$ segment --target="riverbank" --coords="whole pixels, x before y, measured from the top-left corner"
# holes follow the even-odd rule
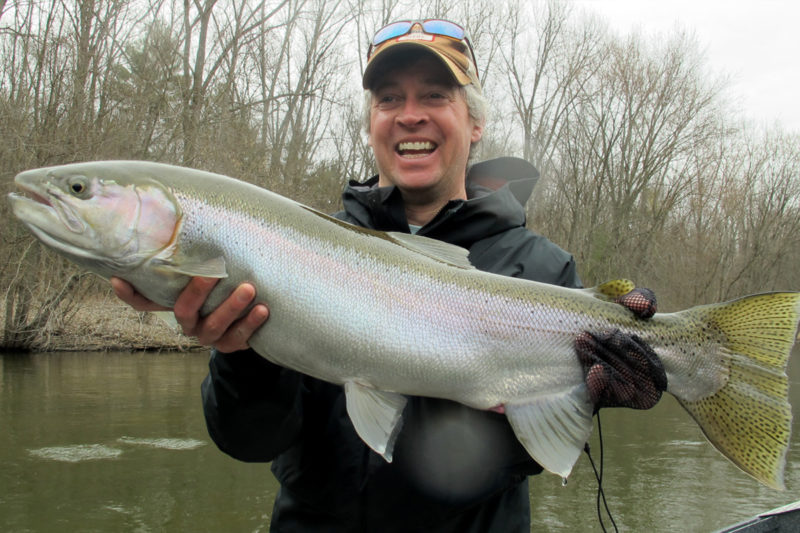
[[[184,351],[204,349],[195,340],[182,334],[153,313],[137,312],[113,296],[109,290],[109,294],[89,297],[68,317],[51,321],[47,328],[39,334],[31,349],[37,351],[55,352],[60,351]]]

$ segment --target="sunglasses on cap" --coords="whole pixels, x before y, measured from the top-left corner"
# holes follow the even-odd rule
[[[466,42],[469,49],[473,65],[477,66],[473,49],[465,29],[461,26],[453,22],[441,19],[430,19],[421,21],[399,21],[391,23],[378,30],[375,34],[371,42],[367,55],[368,61],[376,47],[385,42],[409,34],[415,26],[420,26],[424,33],[446,37]]]

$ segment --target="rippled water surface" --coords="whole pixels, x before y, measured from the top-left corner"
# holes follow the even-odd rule
[[[266,464],[242,464],[220,453],[206,435],[198,391],[206,370],[206,354],[66,353],[62,354],[0,355],[0,531],[38,532],[61,531],[99,531],[176,532],[193,531],[250,532],[267,530],[271,507],[277,486]],[[795,428],[787,469],[787,492],[777,492],[763,487],[736,469],[707,444],[692,420],[670,397],[649,412],[603,410],[605,490],[611,512],[621,531],[713,531],[758,513],[800,499],[800,432]],[[535,531],[600,531],[595,506],[596,483],[589,461],[582,456],[566,486],[552,474],[533,477],[531,495]],[[792,404],[800,410],[800,354],[795,354],[790,369]],[[600,447],[596,435],[590,444],[596,463],[599,459]]]
[[[199,386],[206,372],[206,354],[166,354],[68,353],[64,354],[3,355],[0,362],[0,531],[192,532],[209,531],[266,531],[276,485],[267,465],[240,463],[219,452],[207,436],[200,401]]]

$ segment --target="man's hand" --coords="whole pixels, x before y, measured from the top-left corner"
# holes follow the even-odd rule
[[[180,294],[172,310],[185,335],[196,337],[201,344],[211,346],[224,353],[247,349],[249,337],[268,319],[269,311],[266,305],[260,304],[253,307],[247,315],[239,319],[240,315],[254,299],[256,292],[252,284],[246,283],[239,285],[229,297],[207,316],[200,317],[199,311],[218,280],[211,278],[194,277]],[[152,302],[137,292],[130,284],[119,278],[111,278],[111,285],[117,297],[138,311],[164,311],[170,309]]]
[[[586,332],[579,335],[575,343],[576,352],[585,372],[585,380],[591,400],[597,409],[604,407],[625,407],[637,409],[649,409],[656,405],[667,386],[667,378],[661,361],[652,349],[636,335],[629,335],[615,329],[611,331],[598,334]]]
[[[644,319],[650,319],[657,311],[657,302],[655,294],[651,289],[637,287],[629,292],[615,299],[614,302],[625,306],[639,318]]]
[[[627,407],[637,409],[649,409],[656,405],[667,386],[667,377],[661,361],[652,349],[642,339],[635,335],[628,335],[617,329],[601,333],[584,332],[576,338],[575,347],[580,362],[583,367],[589,395],[597,410],[602,407]],[[640,319],[648,319],[656,313],[657,307],[656,297],[652,290],[644,288],[635,288],[628,293],[617,298],[615,302],[626,307]]]

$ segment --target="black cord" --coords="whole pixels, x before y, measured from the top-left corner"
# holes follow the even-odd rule
[[[604,454],[602,430],[599,412],[596,413],[600,451],[600,468],[599,472],[595,465],[590,452],[590,448],[587,442],[585,446],[585,451],[592,467],[598,483],[598,487],[596,499],[596,505],[598,520],[602,530],[605,533],[607,532],[603,518],[603,514],[601,508],[601,500],[606,514],[610,520],[615,532],[619,533],[619,531],[607,503],[602,483],[603,479],[604,459]]]

